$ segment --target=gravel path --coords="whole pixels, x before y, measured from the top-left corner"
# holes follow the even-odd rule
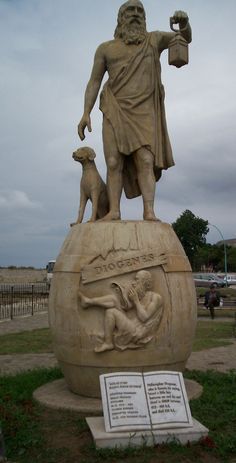
[[[234,369],[236,370],[236,340],[233,340],[233,344],[223,347],[219,347],[192,353],[187,363],[186,368],[191,370],[193,369],[205,371],[211,369],[224,372]],[[28,370],[36,368],[52,367],[57,365],[57,361],[53,353],[46,353],[44,354],[26,354],[4,355],[0,355],[0,375],[13,374],[24,370]],[[5,334],[48,327],[48,315],[47,311],[42,313],[36,314],[32,317],[27,317],[17,318],[11,321],[4,321],[0,322],[0,336]],[[231,323],[234,321],[227,319],[218,319],[220,321],[228,321]],[[205,320],[211,320],[209,319],[202,318]],[[217,319],[215,321],[217,324]]]
[[[48,312],[40,312],[31,316],[17,317],[12,320],[6,320],[0,321],[0,336],[5,334],[16,333],[22,331],[30,331],[35,329],[46,328],[49,326],[48,317]]]
[[[226,372],[230,370],[236,370],[236,340],[234,340],[232,344],[228,346],[213,348],[192,353],[187,363],[186,368],[190,370],[200,370],[205,371],[210,370],[214,370],[222,372]]]

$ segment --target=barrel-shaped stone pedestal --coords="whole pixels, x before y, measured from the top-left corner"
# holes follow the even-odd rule
[[[99,375],[110,372],[171,370],[182,371],[191,352],[196,323],[197,313],[196,293],[190,265],[180,243],[171,226],[167,223],[140,221],[118,221],[80,224],[73,227],[66,238],[56,262],[50,293],[49,315],[55,354],[64,374],[67,383],[71,391],[80,395],[90,397],[100,397]],[[101,345],[104,339],[104,322],[106,309],[95,305],[85,309],[78,295],[79,291],[89,299],[112,295],[114,282],[122,287],[133,281],[140,270],[150,271],[152,282],[152,292],[161,296],[163,303],[162,311],[156,330],[151,332],[145,343],[124,343],[121,349],[114,344],[114,349],[102,352],[96,352],[97,347]],[[114,327],[114,337],[118,330]]]

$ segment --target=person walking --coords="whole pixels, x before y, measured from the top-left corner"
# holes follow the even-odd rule
[[[214,308],[219,306],[220,304],[220,296],[214,284],[213,283],[210,287],[210,290],[205,293],[205,299],[204,306],[208,309],[210,310],[210,314],[212,319],[216,318],[215,317],[215,315]]]

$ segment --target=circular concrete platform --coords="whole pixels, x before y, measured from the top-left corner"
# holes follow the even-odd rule
[[[33,396],[39,403],[49,408],[69,410],[78,412],[84,414],[101,415],[103,412],[101,399],[83,397],[73,393],[69,389],[64,379],[60,379],[49,383],[48,383],[35,390]],[[187,395],[189,400],[197,398],[201,396],[203,390],[202,386],[195,381],[186,379],[184,379]]]

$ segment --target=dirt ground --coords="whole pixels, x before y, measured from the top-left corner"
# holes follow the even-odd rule
[[[0,284],[25,284],[32,283],[41,282],[45,281],[46,277],[46,270],[44,269],[33,269],[25,268],[27,269],[4,268],[0,268]]]
[[[43,435],[47,443],[46,452],[50,452],[51,448],[55,454],[57,463],[100,463],[105,460],[108,463],[193,463],[194,461],[198,463],[223,463],[212,454],[210,450],[212,443],[210,439],[197,444],[190,445],[185,455],[181,455],[178,451],[174,452],[164,445],[159,445],[152,449],[145,448],[137,453],[123,454],[119,455],[105,453],[100,455],[94,450],[93,442],[91,434],[84,420],[78,420],[78,414],[71,412],[64,412],[57,410],[44,409],[40,418]],[[52,427],[54,430],[53,434],[51,431]]]

